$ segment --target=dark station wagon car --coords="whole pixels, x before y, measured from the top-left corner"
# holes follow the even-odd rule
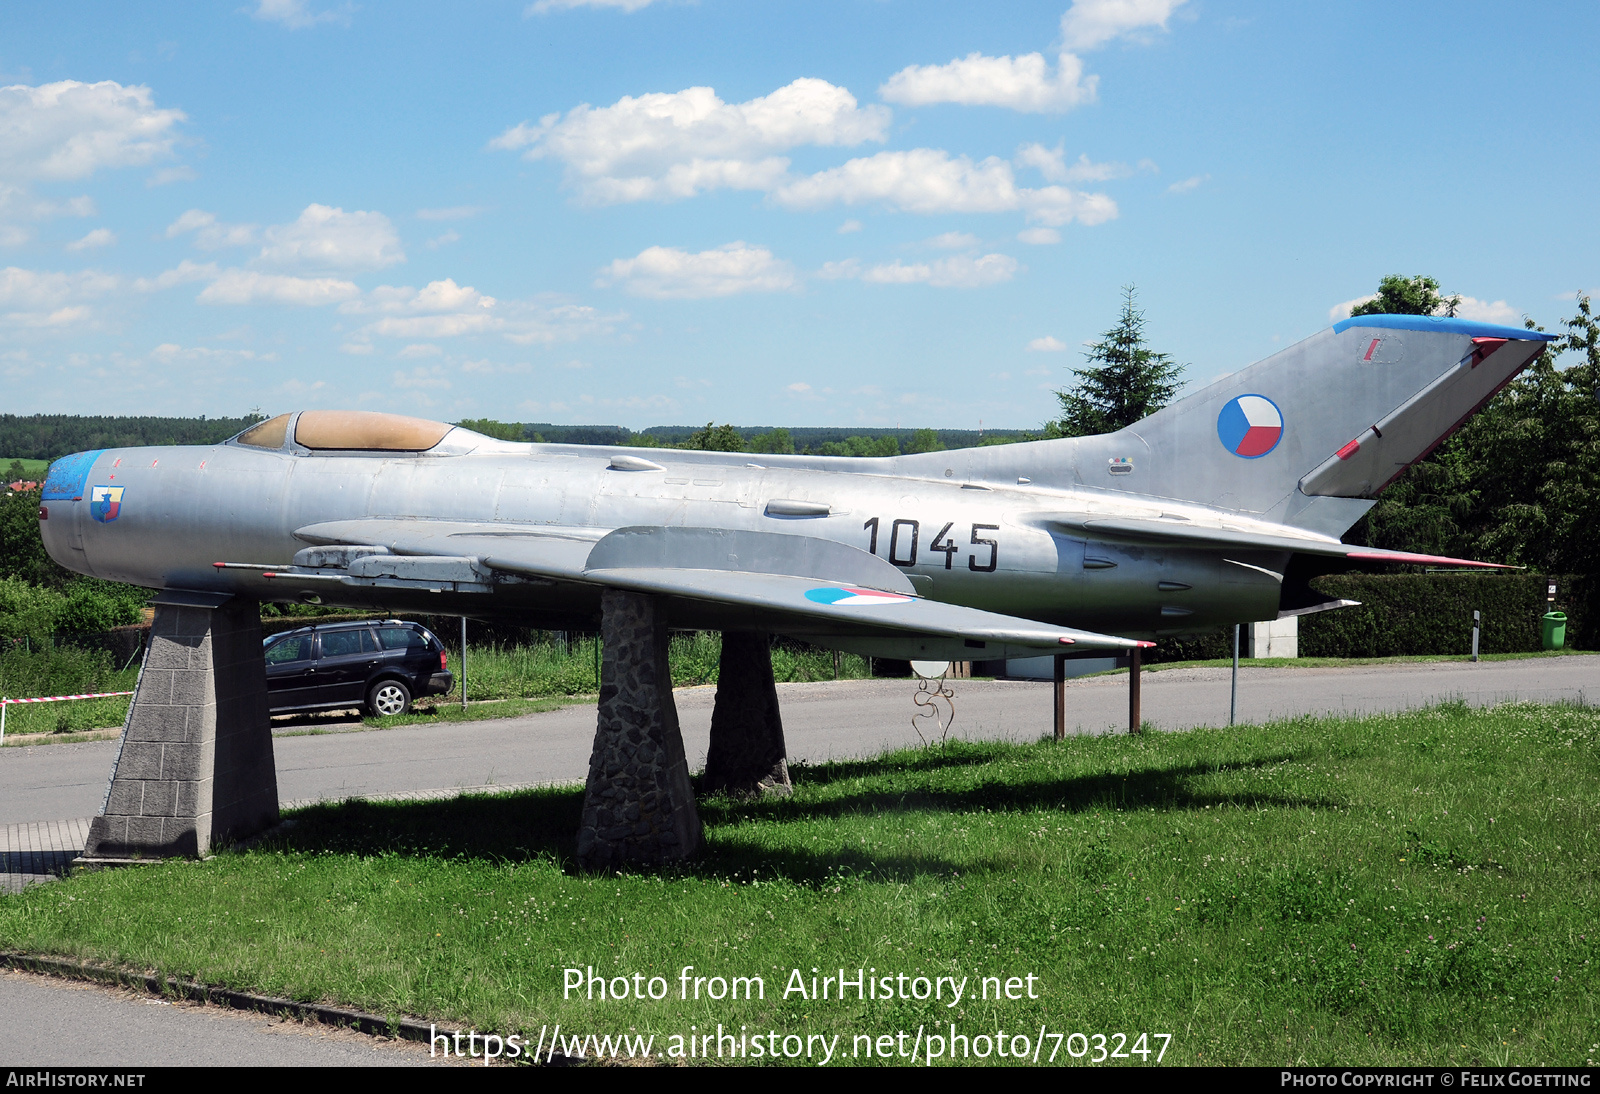
[[[270,712],[274,714],[364,706],[374,716],[390,716],[407,712],[414,697],[446,693],[453,686],[453,674],[447,671],[444,647],[437,637],[419,624],[395,620],[332,623],[305,627],[266,638],[264,646]]]

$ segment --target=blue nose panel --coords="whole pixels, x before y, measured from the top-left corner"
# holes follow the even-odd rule
[[[84,495],[84,487],[94,462],[105,450],[94,450],[73,454],[59,459],[50,465],[42,493],[42,501],[64,501],[81,500]]]

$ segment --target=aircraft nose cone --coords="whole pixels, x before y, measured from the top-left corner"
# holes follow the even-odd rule
[[[49,466],[42,491],[42,500],[47,503],[51,501],[75,501],[83,499],[86,482],[95,460],[104,450],[93,450],[77,453],[57,459]]]

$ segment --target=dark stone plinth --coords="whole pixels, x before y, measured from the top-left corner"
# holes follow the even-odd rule
[[[278,802],[258,604],[237,598],[213,607],[161,603],[158,598],[148,651],[126,722],[102,813],[92,820],[82,861],[205,855],[233,840],[257,833],[278,821]]]
[[[656,600],[649,596],[607,589],[602,596],[603,659],[597,730],[589,771],[578,838],[578,859],[584,867],[599,868],[625,863],[656,863],[692,857],[701,847],[702,837],[673,697],[667,655],[668,631],[658,620]]]
[[[786,762],[786,751],[767,634],[752,632],[724,632],[717,689],[711,723],[709,748],[704,778],[705,788],[743,798],[788,796],[793,793]]]

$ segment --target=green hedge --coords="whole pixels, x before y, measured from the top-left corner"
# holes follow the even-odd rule
[[[1558,584],[1556,608],[1568,614],[1567,646],[1591,649],[1600,635],[1591,633],[1590,621],[1600,619],[1593,609],[1600,583],[1588,576],[1548,576],[1522,573],[1456,574],[1332,575],[1315,580],[1314,587],[1330,595],[1362,602],[1360,607],[1339,609],[1300,618],[1299,649],[1300,656],[1355,657],[1469,653],[1473,610],[1481,612],[1480,652],[1487,653],[1527,652],[1541,649],[1541,617],[1547,609],[1546,590],[1551,579]]]

